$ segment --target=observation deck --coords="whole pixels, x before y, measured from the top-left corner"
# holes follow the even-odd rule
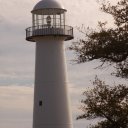
[[[74,38],[73,35],[73,27],[64,25],[53,26],[43,25],[39,25],[37,26],[33,26],[26,29],[26,40],[28,41],[35,42],[34,38],[37,37],[42,36],[40,37],[45,36],[54,36],[63,37],[61,36],[65,37],[65,41],[66,41],[70,40]]]

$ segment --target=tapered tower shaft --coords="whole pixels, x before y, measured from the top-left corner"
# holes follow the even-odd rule
[[[69,100],[67,86],[68,85],[66,75],[65,55],[64,52],[64,41],[63,43],[64,38],[55,38],[52,37],[48,38],[39,38],[35,41],[37,41],[36,46],[36,65],[35,84],[34,104],[34,122],[33,124],[34,128],[61,128],[70,128],[72,127],[71,114],[69,106]],[[54,44],[53,42],[54,39]]]

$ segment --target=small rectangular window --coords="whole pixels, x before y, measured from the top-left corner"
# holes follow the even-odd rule
[[[39,101],[39,106],[42,106],[42,101]]]

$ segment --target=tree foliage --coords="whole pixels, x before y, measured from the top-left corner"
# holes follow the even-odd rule
[[[110,64],[116,64],[116,70],[117,68],[116,76],[118,76],[128,78],[128,0],[121,0],[116,4],[118,5],[112,6],[109,2],[106,4],[102,4],[101,10],[106,13],[111,15],[114,19],[114,27],[112,28],[108,28],[108,29],[105,27],[106,23],[103,23],[99,22],[99,30],[94,30],[88,29],[85,35],[86,36],[85,39],[80,39],[79,41],[75,42],[73,42],[72,47],[71,45],[70,50],[74,50],[77,56],[77,60],[75,60],[79,63],[81,63],[98,59],[104,64],[106,62]]]
[[[88,119],[88,120],[97,118],[101,118],[102,120],[97,123],[96,125],[92,126],[89,127],[92,128],[128,128],[128,87],[127,87],[124,85],[120,85],[111,87],[105,84],[106,83],[100,80],[96,77],[94,83],[93,81],[94,88],[88,91],[85,91],[83,94],[85,98],[81,101],[83,105],[81,106],[81,110],[85,113],[76,118],[79,119]]]

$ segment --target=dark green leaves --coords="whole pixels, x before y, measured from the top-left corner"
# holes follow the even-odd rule
[[[86,91],[82,94],[86,97],[81,101],[82,103],[81,110],[82,110],[84,114],[77,117],[79,118],[76,119],[89,119],[99,118],[104,119],[100,122],[99,122],[94,126],[91,127],[94,128],[127,128],[128,126],[128,89],[126,86],[122,85],[115,86],[111,87],[105,84],[106,83],[100,80],[96,77],[94,83],[93,81],[94,88],[88,91]]]
[[[128,58],[128,1],[126,0],[122,0],[118,2],[117,5],[113,6],[109,3],[107,5],[103,4],[101,10],[104,12],[109,14],[113,16],[115,22],[115,26],[116,27],[107,29],[105,28],[106,22],[104,23],[99,22],[99,31],[87,29],[87,31],[83,33],[85,33],[85,39],[82,39],[76,42],[73,42],[71,48],[70,46],[70,50],[74,50],[76,54],[77,58],[77,63],[81,63],[98,59],[103,63],[107,62],[108,63],[111,65],[112,64],[116,64],[116,67],[115,67],[117,70],[116,76],[123,77],[127,78],[128,76],[128,62],[127,64]]]

